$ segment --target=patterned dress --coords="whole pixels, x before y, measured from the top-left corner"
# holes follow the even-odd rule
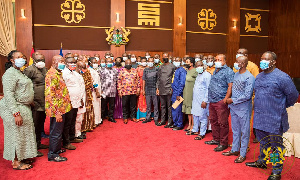
[[[2,78],[4,97],[0,101],[0,115],[3,120],[4,128],[4,150],[3,157],[4,159],[13,161],[16,154],[19,161],[25,159],[32,158],[37,156],[37,149],[35,133],[33,121],[32,116],[31,108],[29,104],[33,102],[34,96],[33,86],[32,81],[18,70],[11,66],[4,74]],[[20,126],[16,126],[13,114],[19,112],[20,113],[24,123]]]
[[[137,111],[137,120],[144,120],[146,117],[146,108],[147,110],[146,97],[142,94],[140,92],[139,98],[138,96]],[[143,80],[143,73],[145,68],[141,67],[137,68],[137,71],[139,78],[141,86],[142,88]]]
[[[123,118],[122,109],[122,98],[119,96],[118,91],[117,89],[116,97],[115,98],[115,102],[114,117],[116,119],[121,119]],[[120,72],[120,71],[125,68],[121,67],[115,67],[117,66],[113,67],[118,71],[118,76]],[[118,86],[116,87],[118,88]]]

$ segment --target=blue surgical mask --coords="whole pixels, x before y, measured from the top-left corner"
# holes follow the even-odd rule
[[[151,67],[153,67],[154,63],[153,65],[153,62],[148,62],[148,66]]]
[[[172,63],[172,61],[173,60],[169,59],[169,63]]]
[[[260,68],[263,70],[265,70],[269,68],[269,64],[270,62],[265,60],[261,60],[260,63]]]
[[[114,57],[109,57],[113,60],[114,60]]]
[[[105,63],[101,63],[100,65],[101,67],[105,67],[107,65]]]
[[[63,70],[65,68],[65,64],[59,63],[58,64],[58,68],[59,70]]]
[[[22,58],[17,58],[19,59],[15,59],[15,66],[17,66],[19,68],[23,67],[25,65],[26,61],[26,60]]]
[[[181,63],[179,62],[174,61],[173,64],[174,66],[178,68],[179,66],[180,68]]]
[[[212,67],[213,66],[213,62],[209,62],[208,61],[207,66]]]
[[[207,61],[206,60],[202,60],[203,64],[206,65],[207,65]]]
[[[202,67],[197,67],[196,70],[199,74],[202,74],[204,70],[205,69],[201,66]]]
[[[215,67],[217,68],[221,68],[222,66],[222,62],[215,62]]]
[[[195,62],[197,62],[201,60],[200,58],[195,58]]]
[[[139,65],[141,65],[141,62],[135,62]]]
[[[109,68],[113,67],[113,64],[111,63],[107,63],[107,67]]]
[[[241,69],[240,68],[238,63],[234,63],[234,68],[237,70]]]
[[[236,60],[238,57],[245,56],[243,54],[236,54]]]
[[[185,63],[186,62],[182,61],[181,65],[185,65]]]
[[[160,60],[158,59],[154,59],[154,61],[156,64],[160,62]]]

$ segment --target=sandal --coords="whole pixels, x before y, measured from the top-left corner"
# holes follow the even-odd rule
[[[29,159],[25,159],[20,162],[22,163],[27,164],[31,164],[35,161]]]
[[[183,131],[189,132],[190,130],[191,129],[186,129]]]
[[[15,170],[28,170],[32,168],[32,166],[28,164],[22,163],[22,161],[19,165],[19,166],[16,167],[18,168],[12,168]],[[24,169],[21,168],[25,165],[29,165],[29,167]]]
[[[198,133],[196,132],[189,131],[185,134],[188,135],[198,135]]]
[[[202,140],[205,136],[206,135],[201,136],[203,135],[199,135],[193,139],[196,140]]]

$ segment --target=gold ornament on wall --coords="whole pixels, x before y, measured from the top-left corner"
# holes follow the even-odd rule
[[[108,35],[106,39],[109,45],[115,45],[116,47],[120,47],[121,45],[125,45],[129,42],[129,38],[128,37],[131,33],[132,32],[128,29],[127,31],[126,29],[122,27],[120,29],[116,29],[116,31],[114,26],[109,29],[105,29],[106,34]]]
[[[198,25],[204,30],[211,30],[217,25],[216,18],[217,20],[217,15],[214,13],[212,9],[202,9],[198,14]]]
[[[249,13],[248,13],[245,15],[246,19],[246,24],[245,28],[246,32],[255,32],[260,33],[261,29],[261,25],[260,27],[261,21],[261,15],[259,14],[253,15]],[[255,19],[255,20],[257,23],[258,24],[254,26],[256,27],[251,27],[250,23],[249,23],[251,19]]]
[[[68,23],[72,23],[72,22],[76,23],[80,23],[83,18],[84,20],[85,16],[85,5],[80,2],[82,1],[78,0],[65,0],[65,2],[61,4],[61,18],[66,19],[64,20]]]

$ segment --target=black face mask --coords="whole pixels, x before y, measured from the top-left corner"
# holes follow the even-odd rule
[[[191,67],[190,64],[185,64],[185,67],[188,69]]]
[[[117,66],[121,66],[121,62],[117,62],[119,61],[115,62],[116,67]]]
[[[167,58],[163,58],[164,63],[168,63],[169,61],[169,59]]]
[[[125,68],[129,70],[130,70],[132,66],[130,65],[125,65]]]

